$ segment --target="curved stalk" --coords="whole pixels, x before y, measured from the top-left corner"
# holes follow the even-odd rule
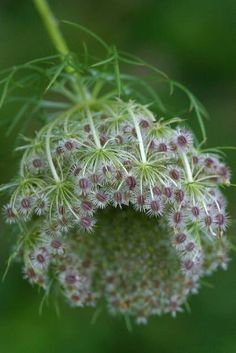
[[[185,153],[183,151],[182,155],[182,159],[184,166],[188,182],[191,183],[193,182],[193,178],[191,168],[187,157]]]
[[[128,111],[133,120],[137,136],[139,144],[140,153],[142,161],[145,164],[147,162],[146,155],[145,151],[144,146],[143,140],[139,125],[135,116],[131,108],[128,108]]]
[[[60,181],[60,179],[58,175],[52,159],[50,145],[50,137],[52,125],[51,128],[48,129],[46,136],[46,154],[50,169],[52,173],[54,179],[56,183],[59,183]]]
[[[46,29],[55,48],[60,54],[65,55],[69,54],[69,50],[61,32],[59,28],[57,19],[56,19],[51,10],[47,2],[47,0],[33,0],[35,6],[41,17]]]

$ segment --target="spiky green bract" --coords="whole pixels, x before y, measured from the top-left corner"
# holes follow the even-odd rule
[[[44,123],[53,118],[55,111],[65,111],[73,104],[78,101],[79,86],[88,86],[92,100],[102,99],[114,99],[118,97],[124,100],[134,99],[143,104],[149,104],[159,116],[177,116],[181,111],[181,116],[190,118],[191,114],[198,119],[203,142],[207,139],[203,120],[208,115],[203,106],[193,94],[184,86],[179,83],[168,78],[166,74],[142,60],[127,53],[117,51],[115,47],[111,47],[99,39],[99,43],[103,42],[106,53],[102,61],[89,54],[86,47],[82,50],[80,56],[70,53],[66,55],[56,55],[34,60],[0,72],[0,109],[9,108],[2,112],[2,118],[0,124],[6,125],[6,134],[9,135],[16,131],[23,133],[27,133],[32,124],[37,128],[39,123]],[[174,92],[182,92],[187,98],[187,106],[182,103],[171,108],[171,97]],[[144,76],[130,75],[130,66],[142,67]],[[181,96],[181,102],[186,101]],[[47,108],[48,114],[43,111]]]
[[[150,315],[170,312],[174,315],[181,307],[189,293],[197,291],[201,278],[219,266],[227,268],[229,243],[223,238],[227,226],[226,201],[218,187],[229,184],[230,171],[216,154],[201,153],[194,141],[194,135],[180,124],[179,118],[168,121],[157,119],[148,107],[131,100],[127,102],[107,97],[94,98],[87,85],[79,85],[74,104],[61,112],[54,114],[52,121],[47,124],[24,146],[18,178],[2,190],[11,191],[9,203],[4,207],[6,222],[18,224],[21,230],[18,251],[24,265],[25,276],[30,282],[39,284],[48,292],[51,287],[60,288],[72,305],[95,305],[98,298],[105,298],[111,312],[135,316],[138,322],[145,322]]]

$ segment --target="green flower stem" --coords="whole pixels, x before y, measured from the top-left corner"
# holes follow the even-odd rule
[[[139,125],[137,121],[136,117],[131,108],[128,108],[128,111],[133,120],[135,129],[136,131],[137,137],[139,142],[139,146],[141,158],[143,163],[145,164],[147,162],[146,155],[144,147],[143,140]]]
[[[96,145],[99,148],[97,149],[101,149],[101,146],[98,134],[97,133],[96,129],[94,124],[92,115],[89,109],[87,108],[86,110],[89,122],[92,132]]]
[[[186,154],[183,151],[182,155],[182,159],[186,174],[188,182],[191,183],[193,182],[193,178],[191,168]]]
[[[59,53],[65,56],[69,54],[69,50],[61,32],[59,28],[57,20],[54,16],[47,2],[47,0],[33,0],[34,4],[42,19],[44,23],[46,29],[54,46]]]
[[[58,175],[52,159],[50,145],[50,140],[51,130],[53,126],[52,126],[48,129],[46,137],[46,155],[48,160],[49,166],[51,170],[53,177],[56,183],[59,183],[60,181],[60,179]]]

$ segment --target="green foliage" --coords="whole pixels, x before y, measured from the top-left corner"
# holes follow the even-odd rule
[[[184,111],[182,106],[181,111],[183,116],[189,117],[191,111],[197,119],[200,127],[203,144],[206,140],[206,133],[203,119],[207,117],[206,110],[196,97],[183,85],[171,79],[162,71],[131,54],[117,50],[115,46],[110,46],[90,30],[80,25],[67,21],[63,21],[68,25],[86,33],[99,43],[105,51],[104,59],[100,59],[88,53],[88,49],[84,44],[79,55],[72,53],[64,56],[56,55],[33,60],[23,65],[16,66],[11,69],[0,72],[0,87],[1,91],[0,108],[4,108],[14,103],[15,111],[4,117],[0,122],[6,126],[6,132],[8,136],[14,131],[25,132],[33,120],[46,121],[42,109],[49,110],[51,119],[55,110],[62,111],[70,108],[72,102],[76,103],[76,97],[71,94],[69,87],[76,78],[87,85],[93,93],[94,99],[101,96],[108,98],[121,98],[125,101],[135,99],[141,103],[151,105],[157,116],[164,115],[168,118],[173,116],[173,109],[168,101],[176,91],[183,92],[189,102],[189,108]],[[142,75],[133,75],[129,73],[133,67],[142,68]],[[178,111],[178,107],[174,107],[174,112]]]

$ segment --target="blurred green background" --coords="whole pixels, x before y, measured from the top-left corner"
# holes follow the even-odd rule
[[[208,146],[221,145],[235,145],[236,137],[236,0],[65,0],[51,0],[50,4],[59,19],[65,19],[80,23],[96,32],[109,43],[114,43],[119,48],[138,55],[167,72],[170,77],[186,84],[203,102],[210,113],[211,119],[207,122]],[[203,287],[199,295],[190,299],[192,313],[179,314],[175,320],[169,317],[151,319],[147,326],[133,326],[133,331],[129,334],[123,320],[108,316],[104,310],[95,324],[91,324],[93,310],[70,309],[62,303],[60,318],[57,317],[53,308],[45,306],[42,316],[38,314],[41,296],[22,279],[20,265],[13,265],[4,283],[0,283],[0,353],[65,353],[140,353],[236,353],[236,256],[232,253],[232,261],[227,272],[220,271],[209,280],[213,288]],[[53,49],[30,0],[0,0],[0,69],[53,53]],[[14,137],[6,138],[1,130],[0,149],[0,183],[8,181],[16,169],[16,157],[12,152]],[[12,238],[9,234],[9,229],[1,224],[0,271],[3,273],[10,249]],[[236,215],[236,194],[233,188],[226,191],[230,201],[230,213],[234,220]],[[75,52],[79,38],[76,32],[62,25]],[[229,150],[227,161],[236,175],[236,153]],[[230,227],[233,238],[234,227]]]

